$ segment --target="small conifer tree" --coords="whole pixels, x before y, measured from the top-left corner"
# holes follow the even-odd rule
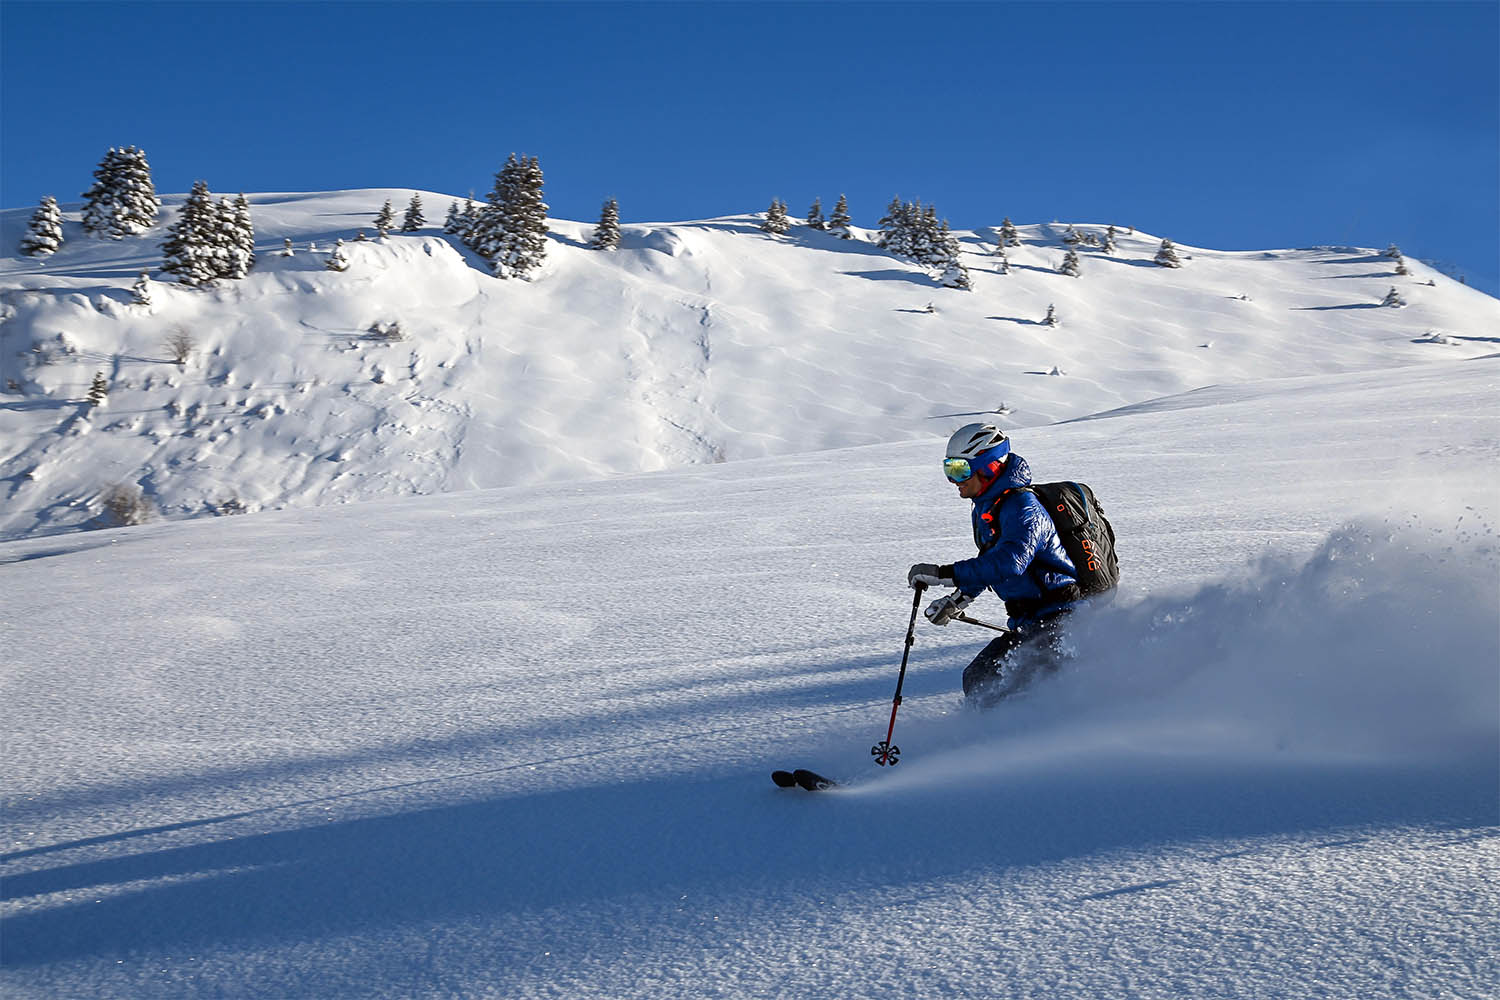
[[[603,203],[600,219],[590,242],[591,247],[602,250],[613,250],[618,247],[621,239],[618,204],[616,198],[610,198]]]
[[[1386,295],[1381,304],[1386,307],[1400,308],[1407,305],[1406,301],[1400,294],[1397,289],[1393,286]]]
[[[44,257],[56,252],[63,243],[62,219],[57,200],[52,196],[45,196],[30,219],[27,231],[20,244],[19,249],[22,254],[29,256]]]
[[[1409,276],[1411,273],[1406,263],[1404,256],[1400,256],[1396,258],[1394,273],[1399,276]]]
[[[1101,245],[1102,252],[1108,255],[1112,255],[1118,250],[1114,239],[1115,233],[1115,228],[1111,225],[1106,232],[1102,240]]]
[[[217,277],[229,279],[241,279],[247,276],[253,268],[255,260],[254,244],[255,240],[253,223],[247,198],[242,192],[232,202],[225,200],[220,202],[217,210],[219,226],[214,238],[217,248],[218,268]]]
[[[142,271],[132,287],[134,305],[150,306],[152,302],[149,272]]]
[[[292,239],[288,237],[284,239],[284,241],[281,256],[286,257],[291,257],[295,255],[295,252]]]
[[[996,260],[997,273],[1004,275],[1010,274],[1011,266],[1003,243],[996,246],[994,253]]]
[[[476,211],[476,218],[464,238],[467,245],[490,262],[493,273],[498,277],[526,277],[543,262],[546,252],[547,206],[543,199],[543,174],[536,157],[524,158],[512,153],[496,176],[495,186],[486,205]]]
[[[327,270],[338,272],[347,271],[350,265],[344,251],[344,244],[342,239],[338,239],[325,265]]]
[[[459,228],[456,234],[467,242],[478,224],[481,209],[475,203],[472,190],[466,198],[464,206],[460,214]]]
[[[828,231],[841,239],[852,239],[853,235],[850,229],[852,219],[849,214],[846,195],[840,194],[828,223]]]
[[[443,227],[443,232],[449,234],[458,234],[461,230],[461,218],[459,204],[455,199],[450,204]]]
[[[1170,268],[1181,268],[1181,262],[1174,245],[1170,239],[1163,239],[1160,247],[1154,259],[1156,264]]]
[[[826,231],[827,227],[827,223],[822,211],[820,198],[815,198],[807,214],[807,225],[814,230]]]
[[[1401,257],[1402,253],[1398,246],[1393,242],[1385,250],[1382,255],[1388,258],[1396,259]]]
[[[213,202],[206,181],[196,181],[182,207],[177,221],[168,230],[168,239],[163,243],[164,259],[161,271],[174,275],[181,284],[192,286],[210,284],[223,273],[219,237],[221,230],[220,214]]]
[[[395,225],[395,214],[391,202],[387,199],[375,219],[373,223],[379,237],[384,238]]]
[[[1000,241],[1002,246],[1020,246],[1021,244],[1017,230],[1009,218],[1005,217],[1002,222],[1000,233],[1001,237]]]
[[[84,195],[83,226],[85,231],[103,238],[117,239],[130,235],[140,235],[155,224],[160,211],[160,203],[151,180],[150,169],[143,152],[132,145],[124,149],[110,149],[94,172],[95,183]]]
[[[790,227],[790,222],[786,209],[785,203],[778,199],[773,199],[767,212],[765,220],[760,228],[769,234],[778,235],[786,233]]]
[[[101,370],[94,376],[87,398],[90,408],[96,408],[102,405],[108,397],[109,384]]]
[[[403,218],[401,232],[415,232],[421,229],[426,223],[423,213],[423,207],[419,193],[414,193]]]
[[[1060,318],[1056,315],[1055,305],[1049,304],[1046,316],[1042,322],[1049,327],[1057,327],[1060,323]]]
[[[1066,245],[1071,246],[1075,246],[1083,242],[1083,236],[1078,233],[1073,225],[1069,224],[1062,238],[1062,242]]]
[[[1069,249],[1066,253],[1062,263],[1059,268],[1059,272],[1064,275],[1077,278],[1081,275],[1081,262],[1077,251],[1073,249]]]

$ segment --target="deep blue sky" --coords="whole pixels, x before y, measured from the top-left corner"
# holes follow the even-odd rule
[[[1231,249],[1398,242],[1409,255],[1451,262],[1493,295],[1500,281],[1500,3],[545,3],[34,3],[0,2],[0,206],[28,207],[48,193],[75,202],[107,147],[134,143],[148,152],[159,192],[183,192],[201,177],[217,192],[295,191],[387,186],[484,195],[509,151],[540,156],[553,216],[593,222],[605,197],[618,197],[624,221],[672,221],[762,210],[778,196],[800,217],[814,198],[848,194],[855,223],[872,227],[893,195],[930,201],[957,228],[1054,220],[1132,225],[1193,245]]]

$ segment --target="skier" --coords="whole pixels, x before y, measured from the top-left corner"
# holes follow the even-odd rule
[[[973,534],[979,556],[944,565],[915,563],[908,572],[908,586],[952,587],[956,590],[932,602],[923,613],[935,625],[946,625],[986,589],[991,589],[1006,603],[1009,631],[987,644],[962,673],[964,696],[984,708],[1026,685],[1039,668],[1056,669],[1061,619],[1083,600],[1074,566],[1060,541],[1052,519],[1033,493],[1026,489],[1032,482],[1029,466],[1021,456],[1013,453],[1005,433],[991,423],[973,423],[960,428],[948,441],[943,471],[962,497],[971,500]]]

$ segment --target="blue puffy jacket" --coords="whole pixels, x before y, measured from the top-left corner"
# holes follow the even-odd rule
[[[953,576],[961,592],[973,598],[989,587],[1006,603],[1013,628],[1067,607],[1079,599],[1074,566],[1059,540],[1052,519],[1034,494],[1023,489],[1032,482],[1029,466],[1020,455],[1012,454],[999,478],[983,494],[973,500],[972,520],[975,544],[981,549],[978,557],[953,563]]]

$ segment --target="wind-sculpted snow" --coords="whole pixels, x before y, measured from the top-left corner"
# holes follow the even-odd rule
[[[990,714],[961,707],[958,675],[989,633],[920,625],[895,733],[903,763],[876,769],[867,748],[884,736],[910,603],[906,566],[971,552],[967,508],[942,476],[932,439],[618,477],[24,540],[0,544],[0,698],[8,761],[0,780],[1,991],[8,997],[657,997],[664,996],[1161,998],[1485,996],[1500,976],[1500,709],[1496,563],[1500,421],[1493,408],[1500,358],[1262,383],[1213,399],[1016,432],[1015,445],[1044,479],[1079,477],[1093,485],[1119,533],[1124,583],[1115,602],[1078,618],[1068,667]],[[799,764],[848,781],[846,789],[814,794],[772,787],[770,769]],[[985,598],[970,613],[991,620],[1002,610]]]
[[[864,229],[847,241],[800,226],[773,239],[750,217],[624,226],[618,251],[588,250],[589,225],[553,219],[546,264],[532,281],[497,279],[461,242],[434,229],[359,241],[382,202],[406,203],[410,190],[250,195],[258,242],[256,268],[246,279],[194,290],[160,279],[160,244],[182,198],[170,195],[156,230],[116,242],[83,235],[68,204],[65,246],[45,260],[12,255],[30,210],[0,211],[0,291],[0,538],[51,534],[110,523],[106,501],[117,486],[140,491],[143,509],[171,519],[597,477],[943,436],[948,413],[1002,414],[1007,427],[1038,427],[1205,386],[1475,357],[1494,350],[1500,303],[1413,260],[1409,277],[1373,251],[1328,247],[1246,253],[1180,247],[1190,259],[1178,270],[1152,264],[1160,237],[1122,232],[1117,253],[1086,252],[1082,278],[1058,274],[1063,226],[1024,225],[1006,276],[994,264],[995,229],[958,234],[974,290],[944,289],[924,269],[879,249]],[[348,271],[324,268],[335,240],[344,240]],[[110,386],[102,407],[86,403],[96,373]],[[149,305],[132,301],[140,272],[150,270]],[[1409,304],[1399,310],[1378,305],[1397,283]],[[422,191],[434,216],[452,199]],[[189,344],[182,365],[167,341]],[[1041,323],[1055,305],[1061,326]]]

